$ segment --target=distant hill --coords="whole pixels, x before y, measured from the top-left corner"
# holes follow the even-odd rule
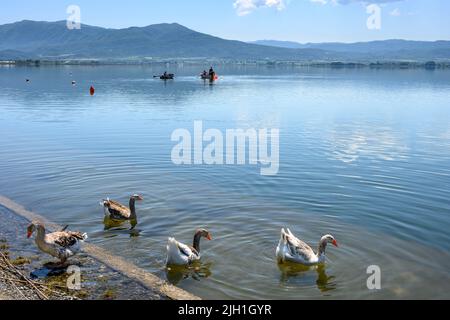
[[[7,52],[9,56],[15,50],[21,57],[26,56],[33,58],[129,58],[133,57],[178,58],[216,58],[239,59],[266,59],[295,60],[328,59],[326,50],[309,49],[301,51],[283,48],[267,47],[237,41],[227,40],[194,31],[175,23],[171,24],[157,24],[144,27],[132,27],[124,29],[109,29],[84,25],[78,30],[67,30],[65,21],[51,22],[23,21],[0,26],[0,54]]]
[[[398,40],[394,39],[390,40],[363,42],[349,43],[307,43],[303,44],[295,42],[271,40],[261,40],[250,43],[255,44],[282,48],[299,49],[316,49],[325,50],[330,52],[345,53],[350,56],[355,55],[363,55],[371,59],[417,59],[421,60],[446,59],[450,59],[450,41],[418,41]]]
[[[298,49],[305,48],[308,46],[307,45],[296,42],[289,41],[269,40],[256,40],[258,41],[253,41],[248,43],[260,45],[278,47],[283,48]]]
[[[417,50],[426,48],[429,49],[450,49],[450,41],[414,41],[390,39],[392,40],[372,41],[366,42],[344,43],[335,42],[323,43],[306,43],[304,44],[296,42],[272,40],[260,40],[249,43],[275,47],[297,49],[303,48],[308,48],[328,50],[340,52],[357,52],[364,53],[372,51],[390,51],[413,50]]]
[[[174,58],[214,58],[238,60],[323,61],[363,61],[389,59],[417,59],[421,60],[450,59],[450,41],[428,42],[421,42],[394,40],[349,44],[336,43],[308,44],[303,45],[290,42],[270,41],[251,43],[223,39],[195,31],[175,23],[169,24],[157,24],[144,27],[133,27],[122,29],[110,29],[85,25],[79,30],[67,30],[65,21],[51,22],[44,22],[24,20],[16,23],[0,25],[0,60],[29,59],[48,59],[53,60],[76,59],[136,59],[153,58],[157,59]]]

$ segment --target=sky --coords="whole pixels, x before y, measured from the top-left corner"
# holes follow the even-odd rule
[[[450,40],[450,0],[360,0],[132,0],[122,1],[100,0],[16,0],[3,2],[0,6],[0,24],[9,23],[24,20],[55,21],[68,19],[67,8],[70,4],[79,6],[81,13],[81,23],[110,28],[121,28],[133,26],[144,26],[157,23],[176,22],[197,31],[225,38],[246,41],[269,39],[302,42],[350,42],[392,39],[425,40]],[[370,29],[367,25],[368,20],[372,21]]]

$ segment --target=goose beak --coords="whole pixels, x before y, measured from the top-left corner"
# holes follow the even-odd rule
[[[212,237],[210,233],[208,233],[207,238],[207,240],[211,241],[212,239]]]
[[[333,240],[332,244],[336,247],[338,247],[338,244],[336,240]]]

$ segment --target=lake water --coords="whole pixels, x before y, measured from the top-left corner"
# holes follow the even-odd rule
[[[84,67],[0,68],[0,193],[54,221],[89,233],[91,241],[204,298],[299,299],[450,298],[450,72],[418,70],[343,70],[237,67],[217,68],[221,80],[211,86],[194,77],[200,70],[188,67],[172,69],[178,76],[175,81],[164,82],[151,77],[164,70],[141,66]],[[202,120],[204,127],[217,129],[280,128],[280,168],[277,176],[262,176],[256,166],[176,166],[171,162],[172,132],[179,128],[193,130],[194,120]],[[339,248],[329,247],[326,268],[306,270],[278,266],[274,257],[280,231],[285,225],[315,248],[322,234],[332,233],[340,244]],[[209,228],[214,240],[202,243],[203,260],[201,264],[189,270],[167,272],[164,267],[167,236],[191,243],[194,230],[199,227]],[[141,193],[145,199],[138,207],[139,225],[134,233],[125,228],[105,230],[99,200],[109,197],[126,203],[132,193]],[[382,274],[382,291],[367,290],[367,268],[372,265],[380,266]],[[96,89],[95,97],[88,96],[91,83]]]

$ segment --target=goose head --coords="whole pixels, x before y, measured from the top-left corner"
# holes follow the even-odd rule
[[[200,253],[200,242],[201,238],[205,238],[208,240],[212,240],[212,236],[210,232],[208,230],[204,229],[197,229],[195,233],[193,242],[193,246],[197,253]]]
[[[204,229],[198,229],[195,234],[196,236],[206,238],[208,240],[212,240],[212,236],[210,232],[208,230]]]
[[[143,197],[142,196],[138,194],[135,194],[131,196],[131,200],[132,199],[136,201],[142,201],[143,199]]]
[[[43,225],[40,222],[34,221],[27,227],[27,238],[30,238],[36,230],[45,230]]]
[[[338,244],[334,237],[332,235],[328,234],[328,235],[323,236],[321,240],[322,245],[323,244],[327,244],[329,243],[336,247],[338,247]]]

